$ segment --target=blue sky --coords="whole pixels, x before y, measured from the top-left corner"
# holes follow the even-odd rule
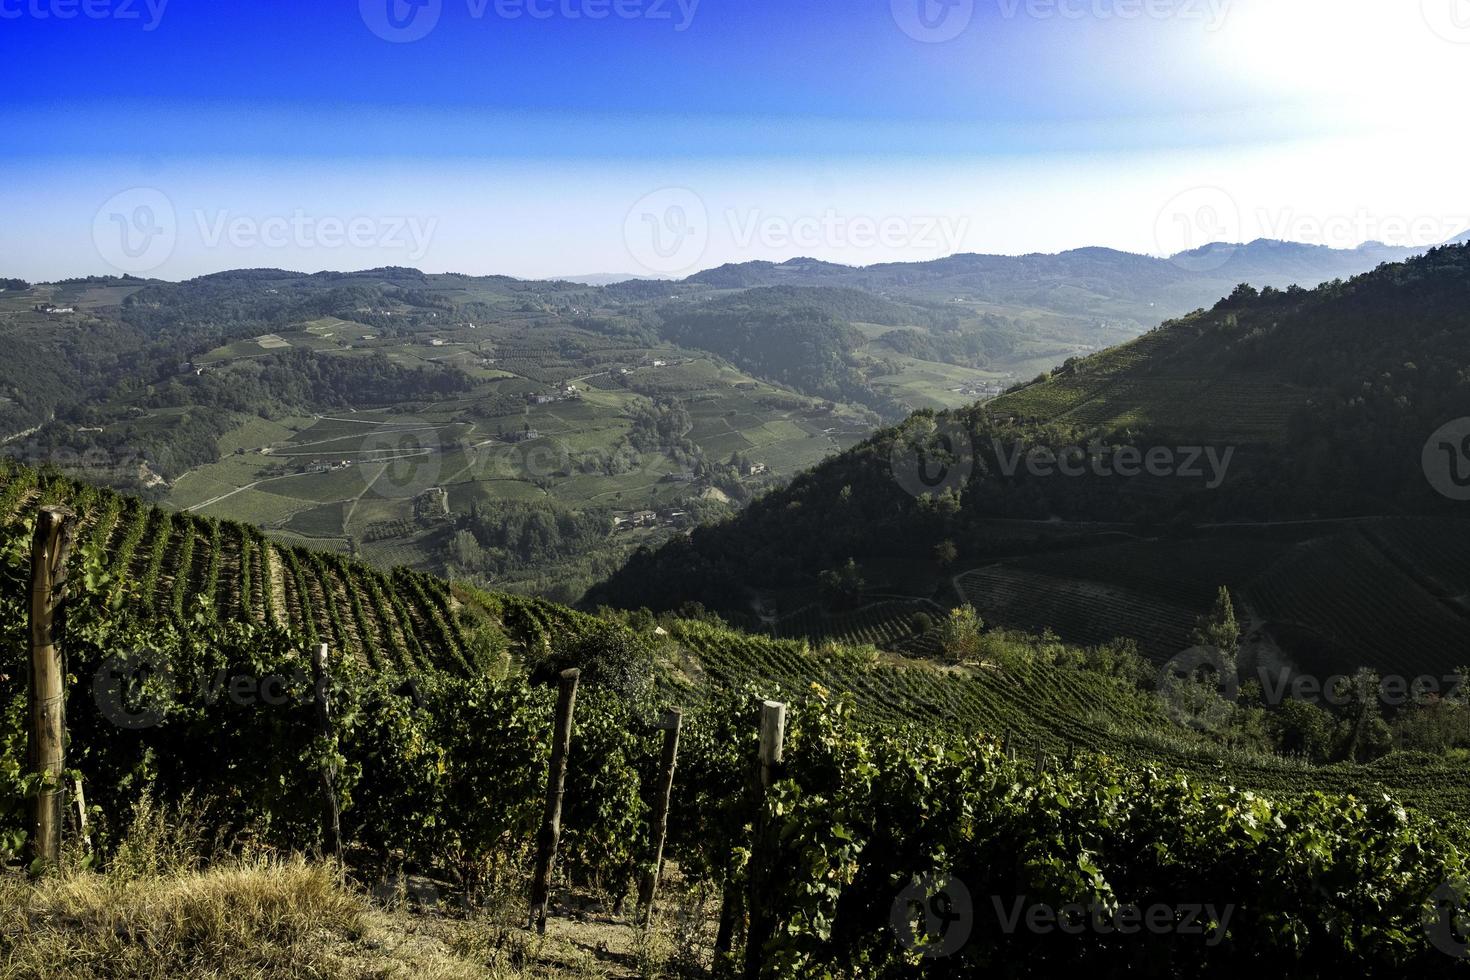
[[[1216,238],[1287,237],[1351,246],[1366,238],[1439,240],[1469,225],[1460,101],[1470,79],[1470,3],[1465,0],[1049,0],[586,0],[0,0],[0,235],[0,274],[39,279],[119,270],[178,278],[241,265],[318,269],[407,263],[432,270],[540,276],[605,271],[674,275],[721,262],[806,254],[858,264],[969,251],[1018,252],[1099,244],[1161,254]],[[117,252],[106,237],[128,227],[159,246],[145,256]]]

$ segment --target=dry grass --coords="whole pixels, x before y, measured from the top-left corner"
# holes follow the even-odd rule
[[[679,953],[679,928],[664,915],[651,940],[640,940],[636,927],[600,914],[553,919],[545,937],[521,929],[522,907],[453,915],[418,908],[384,909],[339,882],[336,867],[297,859],[278,861],[260,859],[153,877],[74,871],[33,883],[18,874],[0,875],[0,980],[156,980],[180,978],[283,978],[454,980],[642,978],[690,974]]]
[[[525,906],[516,887],[496,896],[484,907],[469,910],[456,903],[374,902],[364,889],[343,883],[339,865],[265,855],[227,856],[207,835],[192,803],[166,812],[143,799],[105,874],[85,869],[75,855],[58,875],[33,882],[17,872],[0,873],[0,980],[173,980],[177,978],[371,980],[486,980],[688,977],[689,922],[676,922],[668,913],[681,904],[673,887],[654,936],[644,941],[634,925],[597,908],[560,910],[544,937],[524,930]],[[692,920],[695,932],[707,923],[702,896]]]
[[[365,930],[362,906],[336,887],[329,870],[299,862],[216,868],[202,873],[154,878],[130,878],[75,872],[33,884],[11,877],[0,886],[0,945],[7,955],[0,977],[104,978],[332,976],[328,946],[361,938]]]

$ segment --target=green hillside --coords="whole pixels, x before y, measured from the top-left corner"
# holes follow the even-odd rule
[[[1160,662],[1178,651],[1185,625],[1206,610],[1218,586],[1229,586],[1251,636],[1303,667],[1442,672],[1462,663],[1470,574],[1452,556],[1468,531],[1463,506],[1437,487],[1423,450],[1437,429],[1469,412],[1470,248],[1454,247],[1313,290],[1241,288],[1213,308],[1167,323],[1137,341],[1064,366],[989,403],[953,413],[921,413],[762,498],[736,518],[635,558],[594,594],[594,601],[664,610],[693,600],[743,618],[754,604],[778,624],[820,597],[822,577],[854,559],[867,601],[895,593],[948,605],[969,600],[994,623],[1031,629],[1050,627],[1077,643],[1125,635]],[[923,460],[938,479],[928,486],[913,483]],[[953,553],[936,562],[941,543]]]

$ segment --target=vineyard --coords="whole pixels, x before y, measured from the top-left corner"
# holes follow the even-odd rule
[[[1427,591],[1405,568],[1404,558],[1396,562],[1375,540],[1404,541],[1391,525],[1382,530],[1358,529],[1296,546],[1250,586],[1249,597],[1255,608],[1271,625],[1295,627],[1318,639],[1321,649],[1318,669],[1371,665],[1377,670],[1413,676],[1425,672],[1448,674],[1467,661],[1470,619]],[[1427,561],[1424,568],[1452,574],[1454,557],[1443,555],[1446,542],[1428,552],[1442,554],[1437,563]]]
[[[1008,738],[1025,754],[1039,749],[1052,758],[1090,752],[1160,764],[1209,782],[1222,782],[1284,797],[1315,793],[1390,793],[1430,814],[1470,815],[1470,765],[1446,763],[1430,758],[1391,756],[1374,765],[1311,766],[1303,762],[1255,753],[1230,752],[1175,728],[1154,700],[1119,678],[1084,668],[1079,650],[1058,642],[1035,641],[1032,662],[1009,670],[946,668],[926,661],[787,640],[774,641],[700,623],[677,624],[672,633],[692,661],[684,670],[720,689],[757,689],[768,696],[801,696],[815,685],[854,704],[857,716],[881,724],[912,723],[962,736],[982,733]]]
[[[776,637],[806,639],[812,641],[828,641],[851,646],[871,645],[881,649],[914,651],[926,648],[926,638],[916,625],[915,616],[922,613],[932,618],[943,615],[945,611],[931,600],[899,600],[881,601],[847,613],[830,613],[817,606],[811,606],[781,618],[774,630]]]
[[[524,867],[539,820],[553,693],[526,677],[572,656],[595,678],[578,701],[567,775],[560,882],[626,896],[647,863],[660,705],[682,704],[686,726],[670,816],[668,852],[688,880],[705,880],[722,895],[721,956],[751,955],[761,975],[965,976],[1012,962],[1011,976],[1042,976],[1082,956],[1113,976],[1149,963],[1151,976],[1226,976],[1243,964],[1297,964],[1302,976],[1361,962],[1437,975],[1455,964],[1424,941],[1420,914],[1432,891],[1465,864],[1470,766],[1394,755],[1373,766],[1323,766],[1220,748],[1170,724],[1156,699],[1113,671],[1108,652],[1031,638],[1024,663],[957,668],[877,650],[875,640],[898,646],[913,604],[894,599],[835,622],[863,645],[752,636],[710,623],[669,619],[639,631],[539,600],[485,593],[400,569],[385,574],[343,557],[283,546],[246,527],[165,511],[29,470],[11,469],[0,495],[8,521],[2,630],[23,650],[22,589],[29,511],[59,501],[78,512],[78,563],[91,570],[68,615],[67,656],[77,677],[103,677],[116,652],[146,643],[177,677],[278,674],[290,696],[242,711],[228,699],[167,698],[149,726],[119,726],[96,682],[73,685],[67,709],[74,766],[104,836],[142,784],[168,799],[193,792],[215,801],[222,826],[262,826],[273,846],[304,849],[320,842],[317,772],[331,760],[343,800],[342,832],[362,851],[469,883],[493,868]],[[1178,892],[1231,905],[1237,915],[1218,947],[1200,948],[1154,940],[1123,947],[1089,936],[1046,943],[977,921],[951,956],[916,973],[922,952],[890,924],[908,886],[957,878],[980,895],[1023,893],[1060,901],[1149,903]],[[341,721],[324,748],[300,678],[303,642],[330,646]],[[768,792],[750,787],[761,698],[791,705],[785,760]],[[598,661],[646,650],[658,681],[646,691]],[[14,752],[23,696],[10,697],[8,752]],[[1324,924],[1302,933],[1282,929],[1285,914]],[[13,695],[21,673],[13,664],[4,683]],[[516,670],[486,655],[505,648]]]
[[[957,591],[986,618],[1035,633],[1049,629],[1079,644],[1096,645],[1120,637],[1138,638],[1143,654],[1162,662],[1187,647],[1197,612],[1133,589],[1044,575],[1004,564],[966,571],[955,579]]]
[[[998,399],[991,407],[1004,414],[1048,419],[1113,430],[1140,429],[1159,434],[1188,433],[1192,439],[1230,443],[1273,443],[1285,439],[1288,419],[1309,399],[1309,391],[1267,378],[1245,379],[1208,372],[1208,366],[1189,363],[1189,355],[1175,348],[1178,337],[1161,329],[1090,358],[1076,373],[1059,372],[1049,384],[1031,386]],[[1174,367],[1169,358],[1185,361],[1186,367]]]
[[[1157,598],[1167,603],[1201,612],[1209,607],[1222,584],[1236,589],[1256,579],[1286,547],[1280,543],[1233,537],[1184,541],[1132,541],[1120,544],[1040,552],[1012,562],[1015,568],[1064,579],[1104,581]]]
[[[1364,534],[1397,566],[1416,580],[1432,595],[1470,613],[1470,522],[1401,518],[1365,523]]]
[[[1152,760],[1204,776],[1285,795],[1316,790],[1349,792],[1376,784],[1431,812],[1470,813],[1470,768],[1421,762],[1407,769],[1342,766],[1316,769],[1273,757],[1229,754],[1177,728],[1129,683],[1080,668],[1077,644],[1104,644],[1119,636],[1160,635],[1173,638],[1152,652],[1164,659],[1186,646],[1194,612],[1144,594],[1108,589],[1028,570],[1033,567],[1082,575],[1099,563],[1116,561],[1136,570],[1138,588],[1175,588],[1178,599],[1199,598],[1210,580],[1227,568],[1247,569],[1255,559],[1247,548],[1222,542],[1205,548],[1202,571],[1186,574],[1193,553],[1180,547],[1174,560],[1151,565],[1124,560],[1137,544],[1059,553],[962,574],[957,584],[983,614],[1033,621],[1035,634],[1053,627],[1070,642],[1036,640],[1031,666],[1008,671],[943,667],[930,660],[935,637],[916,633],[914,614],[941,615],[933,603],[890,599],[844,615],[826,616],[809,609],[781,622],[779,639],[691,622],[672,622],[666,659],[682,682],[662,685],[666,694],[689,702],[717,690],[758,688],[768,694],[804,696],[815,685],[852,699],[863,717],[882,723],[919,722],[959,734],[1012,735],[1018,745],[1050,753],[1101,752]],[[325,643],[370,673],[401,677],[441,671],[460,677],[497,669],[487,636],[504,637],[515,665],[523,667],[554,649],[610,629],[604,621],[540,599],[482,592],[401,568],[385,573],[343,556],[275,543],[252,527],[163,511],[100,489],[10,466],[0,493],[0,508],[15,535],[23,534],[29,511],[42,503],[63,502],[77,511],[79,548],[111,572],[107,588],[113,602],[134,593],[147,614],[187,625],[206,608],[222,621],[281,629],[305,644]],[[1303,560],[1340,561],[1306,547]],[[1362,536],[1349,537],[1354,548],[1373,551]],[[1371,610],[1371,594],[1355,600]]]
[[[95,555],[111,577],[114,598],[133,589],[147,612],[170,615],[183,623],[205,606],[223,619],[285,627],[308,642],[325,642],[373,669],[401,672],[427,668],[468,667],[463,655],[466,638],[450,588],[441,580],[401,568],[388,575],[337,554],[318,552],[274,542],[252,526],[162,510],[102,489],[55,479],[43,480],[34,470],[9,464],[0,475],[0,521],[26,523],[39,503],[63,502],[77,512],[77,537],[87,553]]]

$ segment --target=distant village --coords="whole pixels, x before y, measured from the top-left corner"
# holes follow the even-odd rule
[[[1005,385],[998,381],[974,381],[958,387],[950,388],[950,391],[966,397],[975,398],[997,397],[1004,393]]]
[[[677,527],[686,521],[689,515],[686,510],[666,508],[659,510],[641,510],[632,512],[626,516],[615,516],[612,521],[613,532],[628,531],[640,528],[666,527],[671,528]]]

